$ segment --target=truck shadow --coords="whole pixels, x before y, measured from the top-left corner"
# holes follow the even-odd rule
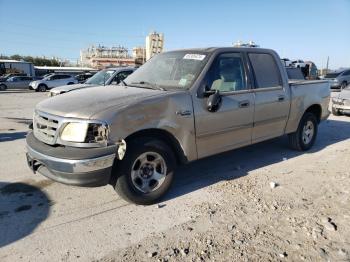
[[[0,142],[7,142],[16,140],[25,138],[27,134],[27,132],[13,132],[9,133],[0,133]]]
[[[0,239],[0,248],[12,243],[27,236],[43,221],[48,217],[51,202],[48,197],[40,188],[47,185],[41,185],[48,182],[41,182],[41,184],[29,183],[22,182],[16,183],[12,183],[0,182]]]
[[[33,122],[33,119],[25,118],[10,117],[6,117],[6,119],[12,120],[18,123],[19,123],[23,124],[28,125]]]
[[[346,140],[350,138],[350,122],[343,121],[339,120],[327,120],[320,124],[317,139],[312,149],[306,152],[299,152],[288,148],[288,141],[286,136],[263,142],[210,157],[179,167],[176,173],[173,186],[163,200],[167,200],[181,196],[222,181],[236,179],[240,177],[248,175],[251,171],[264,167],[305,154],[311,154],[319,151],[333,144]]]

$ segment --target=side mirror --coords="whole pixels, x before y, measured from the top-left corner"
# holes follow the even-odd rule
[[[220,94],[218,90],[216,90],[215,93],[211,94],[208,98],[207,103],[207,110],[210,112],[216,112],[219,108],[221,104],[222,99]]]

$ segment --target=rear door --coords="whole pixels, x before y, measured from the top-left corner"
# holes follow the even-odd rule
[[[289,88],[283,84],[281,68],[276,62],[276,58],[270,53],[258,53],[250,52],[248,55],[254,78],[254,86],[253,90],[255,95],[255,101],[254,124],[252,135],[252,141],[253,143],[283,135],[288,117],[290,108]]]
[[[198,157],[200,158],[240,147],[251,143],[251,138],[253,122],[254,106],[254,95],[248,87],[245,63],[242,53],[237,52],[222,53],[217,56],[207,74],[205,84],[211,91],[219,91],[222,101],[220,106],[216,112],[209,112],[207,108],[208,97],[194,97],[193,102],[195,118],[196,134],[196,138]]]
[[[73,82],[75,81],[70,78],[73,78],[69,75],[61,75],[60,78],[60,82],[59,86],[66,85],[71,82]]]

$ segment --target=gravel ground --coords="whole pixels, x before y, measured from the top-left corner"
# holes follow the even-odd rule
[[[350,179],[349,161],[350,157],[350,116],[331,117],[320,125],[318,138],[314,147],[310,152],[302,154],[288,149],[286,137],[280,138],[201,160],[179,168],[174,186],[161,204],[144,207],[128,204],[119,198],[109,186],[97,188],[81,188],[62,185],[30,172],[25,163],[25,137],[35,103],[47,97],[40,93],[8,91],[0,94],[0,261],[238,261],[350,261]]]

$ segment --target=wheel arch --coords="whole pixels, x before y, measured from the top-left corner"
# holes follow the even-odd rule
[[[177,164],[184,164],[188,162],[188,160],[180,143],[176,137],[169,132],[163,129],[152,128],[150,129],[146,129],[135,132],[125,138],[126,145],[127,147],[128,143],[134,139],[144,137],[148,137],[161,140],[163,142],[167,144],[172,149],[174,153],[176,158]]]
[[[317,104],[312,104],[314,105],[309,106],[305,111],[303,115],[308,112],[313,113],[316,117],[318,123],[320,123],[321,119],[322,112],[322,108],[321,105]]]
[[[41,83],[37,86],[39,87],[40,86],[45,86],[46,89],[48,89],[48,85],[45,83]]]

